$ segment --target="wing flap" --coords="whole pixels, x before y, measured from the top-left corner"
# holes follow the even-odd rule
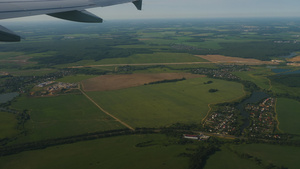
[[[79,22],[94,23],[102,23],[103,21],[103,19],[85,10],[80,11],[76,10],[72,11],[62,12],[47,14],[47,15],[58,18],[67,20]]]

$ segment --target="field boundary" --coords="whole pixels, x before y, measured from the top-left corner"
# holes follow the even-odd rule
[[[79,89],[84,96],[88,99],[97,107],[103,112],[117,121],[129,129],[133,131],[135,130],[135,129],[126,123],[122,121],[116,117],[105,110],[101,107],[91,98],[81,89]]]

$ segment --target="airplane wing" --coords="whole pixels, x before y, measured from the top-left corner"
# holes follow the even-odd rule
[[[126,3],[131,2],[136,6],[139,11],[142,7],[142,0],[0,0],[0,19],[5,19],[36,15],[45,14],[58,18],[68,20],[79,22],[97,23],[101,23],[103,20],[99,17],[85,10],[85,9],[90,8],[99,7],[103,7]],[[21,37],[13,32],[4,27],[0,25],[0,41],[9,42],[13,42],[20,41]]]

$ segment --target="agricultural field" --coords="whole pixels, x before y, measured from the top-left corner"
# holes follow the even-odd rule
[[[96,77],[95,75],[90,75],[76,74],[77,75],[69,76],[65,76],[62,78],[55,80],[59,82],[69,83],[73,83],[80,82],[84,80]]]
[[[201,121],[206,115],[209,109],[208,104],[214,104],[234,100],[244,96],[243,88],[241,84],[237,83],[214,79],[206,78],[195,78],[173,83],[169,83],[149,85],[113,91],[95,92],[86,92],[89,96],[107,111],[124,121],[128,124],[135,127],[157,127],[169,125],[179,122],[184,123],[201,123]],[[209,89],[212,88],[218,89],[220,91],[213,93],[209,93]],[[210,80],[214,82],[210,84],[203,84]]]
[[[299,122],[300,118],[300,111],[299,113],[300,107],[300,102],[295,100],[283,98],[278,98],[277,101],[276,106],[276,110],[279,122],[280,122],[279,127],[279,129],[285,132],[295,134],[300,134],[300,126]]]
[[[6,138],[8,138],[14,136],[20,132],[17,129],[17,120],[14,114],[3,112],[0,111],[0,140]]]
[[[242,144],[240,145],[232,146],[233,150],[234,150],[240,153],[247,153],[252,156],[254,157],[252,158],[256,157],[262,160],[262,164],[267,165],[271,163],[279,167],[283,166],[290,169],[295,169],[299,168],[300,164],[298,158],[300,155],[300,149],[299,147],[289,146],[278,145],[260,144]]]
[[[54,169],[52,168],[60,169],[71,168],[78,169],[85,168],[96,169],[100,168],[111,169],[131,169],[133,168],[154,169],[152,168],[161,169],[169,168],[178,169],[188,168],[189,157],[181,157],[178,155],[187,151],[185,149],[194,145],[173,145],[168,143],[168,139],[163,135],[132,135],[130,136],[121,136],[101,139],[57,146],[39,150],[23,152],[18,154],[2,157],[0,159],[0,168],[3,169],[28,168],[35,169]],[[140,143],[149,142],[150,140],[151,144],[141,147],[135,146]],[[164,144],[169,144],[168,146],[164,146]]]
[[[187,73],[160,73],[152,74],[148,73],[150,74],[136,74],[114,75],[104,75],[93,78],[87,79],[82,82],[82,86],[84,91],[103,91],[116,90],[133,87],[139,86],[153,82],[161,81],[165,80],[182,79],[183,81],[183,78],[188,79],[195,78],[204,77],[203,75],[199,75]]]
[[[19,110],[27,109],[30,115],[30,119],[25,125],[25,129],[28,133],[26,137],[22,137],[17,140],[17,142],[21,142],[43,140],[51,138],[57,138],[70,136],[93,132],[117,129],[123,128],[123,126],[102,112],[88,100],[82,95],[68,94],[70,95],[63,95],[55,97],[32,97],[28,98],[26,97],[22,97],[18,99],[12,104],[12,108]]]

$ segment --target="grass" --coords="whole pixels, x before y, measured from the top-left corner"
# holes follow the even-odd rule
[[[62,68],[76,66],[85,66],[96,65],[117,64],[133,64],[154,63],[173,63],[194,62],[207,62],[207,60],[195,56],[191,54],[183,53],[171,53],[155,52],[157,53],[149,54],[138,54],[132,55],[128,57],[123,58],[119,58],[103,59],[99,61],[89,60],[84,60],[77,62],[68,64],[64,64],[56,66],[58,68]]]
[[[51,73],[53,73],[57,71],[56,69],[31,69],[29,70],[8,70],[8,71],[11,75],[18,76],[40,76],[45,75]]]
[[[27,136],[19,139],[17,142],[32,141],[76,135],[85,133],[92,132],[116,129],[123,128],[123,126],[102,112],[87,99],[82,95],[69,94],[71,95],[65,95],[54,97],[34,98],[30,98],[22,97],[12,104],[13,108],[21,110],[25,109],[29,110],[30,116],[30,120],[26,123],[25,127],[28,132]]]
[[[15,115],[10,113],[2,112],[0,112],[0,140],[4,138],[12,137],[18,133],[18,130],[16,129],[17,125],[17,121]]]
[[[142,86],[120,90],[100,92],[88,92],[86,93],[107,111],[114,115],[133,127],[156,127],[170,125],[177,122],[188,123],[200,123],[201,121],[206,115],[209,109],[208,104],[224,102],[239,98],[244,95],[242,84],[231,82],[207,78],[196,78],[174,83],[169,83],[153,85]],[[212,88],[220,90],[215,93],[209,93],[208,90]],[[203,83],[210,80],[214,83],[206,85]]]
[[[80,82],[80,81],[95,77],[98,77],[95,75],[88,75],[76,74],[78,75],[69,76],[65,76],[62,78],[55,80],[59,82],[72,83]]]
[[[299,147],[287,146],[278,145],[258,144],[245,144],[243,145],[239,145],[233,146],[234,149],[239,152],[247,153],[262,160],[263,165],[264,164],[272,163],[275,165],[279,167],[283,166],[288,168],[291,169],[298,169],[300,165],[299,157],[300,155],[300,149]]]
[[[269,80],[266,76],[272,74],[271,70],[267,68],[263,67],[253,67],[253,70],[244,72],[234,72],[234,74],[241,78],[243,80],[245,80],[250,81],[254,83],[259,87],[267,90],[272,89],[272,86]]]
[[[130,136],[121,136],[88,141],[71,144],[56,146],[40,150],[28,151],[13,155],[0,157],[0,169],[14,169],[18,168],[29,169],[41,169],[39,168],[48,169],[64,169],[68,168],[77,169],[97,169],[101,168],[106,169],[164,169],[168,168],[179,169],[188,168],[189,159],[186,157],[178,157],[179,154],[186,151],[185,149],[191,145],[173,145],[163,146],[160,142],[164,142],[168,139],[163,135],[132,135]],[[146,142],[147,141],[152,141],[157,145],[153,145],[145,147],[136,147],[135,145],[142,142]]]
[[[283,98],[278,98],[277,101],[276,107],[276,111],[278,115],[279,123],[280,121],[279,128],[285,132],[295,134],[300,134],[300,126],[299,122],[300,118],[300,111],[299,113],[300,107],[300,102],[299,102],[295,100]]]
[[[240,158],[240,157],[226,148],[224,147],[223,147],[220,149],[222,150],[217,152],[208,159],[204,169],[218,169],[222,168],[227,169],[263,169],[263,167],[257,165],[253,162],[249,160]]]

